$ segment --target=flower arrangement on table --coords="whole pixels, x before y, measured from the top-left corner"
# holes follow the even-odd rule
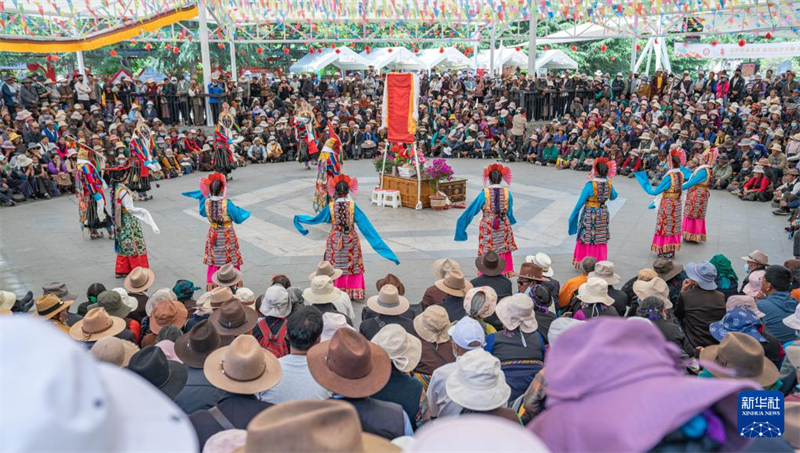
[[[394,153],[388,152],[386,157],[385,166],[384,168],[384,162],[383,155],[379,154],[375,157],[373,161],[376,170],[379,174],[383,169],[386,173],[391,174],[394,167],[401,165],[405,162],[399,162]]]
[[[446,159],[440,158],[433,160],[432,164],[426,167],[425,168],[422,173],[423,178],[428,182],[431,188],[435,193],[439,194],[439,183],[442,181],[448,181],[452,180],[454,173],[453,169],[448,164]]]

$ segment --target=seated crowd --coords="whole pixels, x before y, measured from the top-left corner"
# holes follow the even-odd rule
[[[0,368],[4,369],[0,403],[5,433],[0,441],[3,451],[202,451],[206,452],[407,451],[752,451],[791,452],[800,447],[800,342],[800,260],[775,264],[760,250],[742,258],[748,273],[740,280],[727,256],[716,255],[706,262],[680,264],[662,257],[627,280],[616,274],[613,263],[588,257],[581,262],[580,275],[565,280],[555,274],[548,254],[527,256],[512,281],[503,274],[504,260],[491,250],[475,261],[475,269],[463,269],[455,259],[436,260],[430,287],[412,305],[401,280],[392,273],[378,280],[359,317],[347,295],[333,285],[334,269],[325,261],[298,287],[281,274],[257,292],[241,286],[241,273],[228,264],[217,272],[237,276],[204,294],[188,279],[152,292],[158,277],[150,269],[136,268],[118,289],[94,282],[80,299],[62,283],[46,284],[41,297],[0,292]],[[737,395],[742,390],[773,389],[785,395],[786,431],[782,438],[745,439],[737,432]],[[108,424],[116,424],[125,435],[109,434]]]

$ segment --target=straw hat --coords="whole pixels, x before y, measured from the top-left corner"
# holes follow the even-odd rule
[[[237,300],[233,299],[223,303],[218,310],[216,310],[210,315],[208,319],[218,331],[220,335],[232,337],[246,333],[251,331],[258,321],[258,316],[255,310],[246,307]]]
[[[222,339],[214,326],[207,318],[197,323],[189,332],[184,334],[176,340],[174,346],[175,352],[179,359],[189,367],[202,369],[206,358],[213,352],[223,345]]]
[[[735,332],[731,332],[725,336],[720,344],[705,347],[700,353],[700,359],[713,363],[722,368],[706,368],[710,373],[719,378],[733,378],[754,380],[763,387],[768,387],[774,384],[780,375],[777,368],[770,360],[765,357],[763,348],[757,340],[747,334]]]
[[[446,343],[450,338],[448,332],[450,325],[450,320],[446,309],[438,305],[432,305],[427,308],[420,314],[415,317],[413,322],[414,328],[418,336],[429,343],[439,344]]]
[[[99,307],[89,310],[85,317],[73,325],[70,329],[70,335],[74,339],[83,342],[94,342],[102,338],[114,336],[126,329],[126,323],[124,319],[110,316],[103,308]]]
[[[303,295],[304,300],[312,304],[324,304],[331,303],[341,298],[341,291],[333,285],[333,280],[327,276],[321,275],[313,278],[311,282],[311,287],[304,290]]]
[[[309,280],[313,280],[317,276],[322,275],[330,277],[333,280],[335,280],[342,276],[344,270],[340,269],[334,268],[332,264],[328,261],[323,261],[318,264],[316,270],[309,275]]]
[[[366,340],[363,336],[351,329],[338,329],[330,340],[313,346],[307,353],[308,366],[312,376],[321,386],[334,393],[350,398],[363,398],[373,395],[382,389],[388,381],[391,374],[391,364],[388,354],[379,346]]]
[[[515,331],[518,327],[522,333],[530,333],[535,332],[538,328],[538,323],[533,312],[533,300],[528,296],[522,293],[519,293],[503,298],[497,305],[495,312],[498,318],[506,329]]]
[[[269,351],[261,347],[255,337],[248,335],[237,336],[229,346],[217,349],[210,354],[205,361],[203,368],[206,379],[215,387],[231,393],[250,395],[266,391],[280,382],[283,373],[277,358]]]
[[[435,286],[447,294],[458,297],[464,297],[467,291],[472,288],[472,284],[466,280],[463,273],[459,270],[452,270],[447,272],[444,278],[435,282]]]
[[[507,403],[511,393],[511,387],[506,383],[499,359],[482,349],[474,349],[466,353],[456,362],[457,368],[447,379],[446,384],[447,395],[453,402],[466,409],[477,411],[490,411],[502,407]]]
[[[612,262],[608,261],[600,261],[596,263],[594,271],[589,273],[588,276],[590,278],[595,277],[600,278],[606,281],[609,285],[613,285],[619,283],[621,279],[618,274],[614,273],[614,266]]]
[[[123,287],[130,293],[142,293],[153,285],[155,278],[154,272],[148,268],[137,267],[126,276]]]
[[[443,258],[435,261],[433,267],[434,278],[440,279],[444,278],[447,272],[453,270],[461,271],[461,267],[459,263],[453,259],[447,258]]]
[[[542,252],[539,252],[535,255],[529,255],[525,257],[525,262],[530,263],[537,265],[543,269],[542,275],[546,277],[552,277],[554,274],[554,269],[550,266],[552,266],[552,262],[550,256]]]
[[[414,370],[419,363],[421,356],[421,341],[417,337],[406,332],[404,328],[398,324],[387,324],[371,339],[372,343],[376,344],[385,350],[395,367],[401,372],[408,373]]]
[[[225,264],[216,271],[212,276],[212,280],[216,285],[221,286],[234,287],[242,281],[242,273],[231,264]]]
[[[379,436],[363,432],[358,413],[353,405],[347,402],[330,400],[296,400],[273,406],[263,411],[253,418],[248,425],[245,445],[232,453],[283,453],[330,452],[374,453],[397,452],[401,450],[387,440]]]
[[[71,306],[74,302],[74,300],[70,301],[62,301],[57,295],[50,293],[52,294],[47,294],[41,297],[35,302],[36,311],[36,315],[45,319],[50,319]]]
[[[120,367],[127,367],[132,356],[139,351],[139,347],[134,343],[114,337],[105,337],[97,341],[90,350],[90,354],[98,361],[110,363]]]

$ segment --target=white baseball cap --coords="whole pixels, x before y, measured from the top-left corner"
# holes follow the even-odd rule
[[[483,328],[477,320],[468,317],[464,317],[458,321],[455,325],[449,328],[448,333],[455,344],[463,349],[468,350],[478,349],[483,347],[485,343],[485,334]]]

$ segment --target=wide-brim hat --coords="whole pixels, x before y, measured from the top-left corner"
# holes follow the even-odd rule
[[[128,292],[139,293],[146,291],[155,281],[155,274],[150,268],[137,267],[126,277],[123,286]]]
[[[450,340],[449,332],[450,320],[447,312],[445,308],[438,305],[431,305],[413,319],[413,324],[415,331],[420,338],[430,343],[437,344],[443,344]]]
[[[634,294],[638,297],[640,301],[645,299],[648,297],[656,297],[663,301],[665,305],[665,309],[669,309],[673,307],[673,304],[669,298],[669,288],[665,281],[661,277],[656,277],[650,280],[637,280],[633,283],[632,288]]]
[[[728,334],[719,345],[707,346],[700,351],[700,359],[718,366],[705,369],[715,377],[753,380],[763,387],[768,387],[774,384],[779,378],[779,370],[769,359],[764,356],[763,349],[759,342],[749,335],[737,332]],[[744,361],[746,355],[756,356],[759,351],[761,355],[761,364],[750,363],[751,366],[760,367],[760,371],[753,375],[745,375],[745,370],[734,370],[727,367],[730,365],[729,358],[739,357]],[[756,354],[745,354],[743,349],[747,348],[746,343],[754,343],[751,347]],[[753,347],[757,345],[758,351]],[[729,353],[731,357],[726,357]]]
[[[410,308],[410,303],[408,299],[400,295],[398,288],[390,284],[385,284],[380,290],[378,295],[370,297],[367,301],[367,307],[377,313],[391,316],[405,313]]]
[[[491,250],[476,258],[475,263],[476,268],[483,274],[489,276],[494,276],[501,275],[505,270],[506,264],[505,260],[494,251]]]
[[[436,279],[440,279],[444,277],[448,271],[452,270],[456,270],[460,271],[461,267],[459,263],[453,259],[447,258],[441,258],[434,261],[433,268],[433,274]]]
[[[61,312],[69,308],[74,302],[74,300],[64,301],[54,294],[46,294],[40,298],[35,302],[36,312],[36,316],[45,319],[50,319],[52,318]]]
[[[181,361],[189,367],[202,369],[206,358],[212,353],[221,347],[226,345],[225,338],[220,336],[213,324],[206,319],[196,324],[190,331],[184,334],[175,341],[174,348],[176,354]]]
[[[313,280],[313,278],[319,275],[323,275],[328,276],[333,280],[337,279],[343,275],[343,269],[334,268],[332,264],[328,261],[323,261],[317,264],[317,269],[309,275],[309,280]]]
[[[279,383],[282,377],[282,370],[278,359],[269,351],[261,347],[254,337],[246,335],[238,337],[228,346],[217,349],[206,358],[203,367],[205,377],[214,387],[232,393],[250,395],[266,391]]]
[[[614,273],[614,269],[613,264],[607,261],[600,261],[595,265],[595,270],[589,273],[588,276],[590,278],[594,277],[603,279],[610,285],[616,284],[620,282],[621,278],[618,274]]]
[[[552,261],[548,254],[539,251],[536,255],[529,255],[525,257],[525,262],[531,263],[542,267],[543,271],[542,275],[545,277],[552,277],[554,274],[554,270],[552,266]]]
[[[715,281],[717,275],[710,275],[712,274],[703,275],[703,263],[688,263],[685,268],[686,273],[689,278],[697,283],[700,288],[706,290],[714,290],[718,287]],[[708,266],[710,266],[712,270],[714,267],[707,263],[704,263]]]
[[[335,287],[331,278],[323,275],[312,278],[311,286],[303,291],[303,296],[304,300],[312,304],[324,304],[331,303],[341,298],[341,290]]]
[[[105,337],[97,341],[90,350],[90,354],[99,361],[111,363],[120,367],[127,367],[132,356],[139,351],[139,347],[134,343],[114,337]]]
[[[467,291],[471,289],[473,286],[469,281],[468,282],[461,271],[449,271],[444,278],[435,282],[435,286],[447,294],[458,297],[464,297]]]
[[[119,296],[119,304],[117,305],[113,303],[114,296],[104,295],[101,292],[97,297],[98,302],[87,306],[87,312],[93,308],[102,307],[106,310],[109,315],[121,318],[125,318],[139,306],[132,307],[125,303],[124,304],[122,296],[119,292],[113,291],[107,291]]]
[[[474,411],[490,411],[506,405],[511,394],[511,388],[505,381],[500,362],[489,353],[482,349],[474,349],[459,357],[458,367],[447,379],[445,384],[447,396],[457,405]],[[490,374],[496,378],[495,385],[485,386],[486,382],[491,378]]]
[[[409,333],[400,324],[386,324],[370,341],[376,344],[383,348],[389,356],[395,368],[404,373],[410,373],[416,368],[420,361],[422,352],[422,347],[420,339],[416,336]]]
[[[165,352],[157,346],[148,346],[137,352],[131,359],[128,369],[146,379],[154,385],[171,399],[175,398],[185,386],[188,378],[188,368],[182,363],[168,359]],[[158,382],[153,382],[153,379],[158,379]]]
[[[524,333],[530,333],[535,332],[538,328],[538,322],[533,311],[534,307],[533,300],[528,296],[522,293],[518,293],[511,296],[507,296],[499,301],[495,309],[495,314],[505,328],[509,330],[514,330],[518,328]]]
[[[224,286],[233,287],[239,284],[242,280],[242,272],[229,263],[223,266],[212,275],[212,282],[219,286]]]
[[[380,291],[382,287],[388,284],[394,285],[397,289],[399,295],[403,296],[405,293],[405,288],[403,284],[397,276],[393,274],[389,273],[386,276],[376,281],[376,290]]]
[[[683,265],[675,263],[671,260],[664,258],[657,258],[653,264],[653,268],[659,277],[663,279],[664,281],[668,281],[680,274],[684,270]]]
[[[365,398],[375,394],[385,386],[389,379],[392,369],[392,365],[388,355],[381,347],[366,340],[363,336],[351,329],[338,329],[330,340],[317,344],[310,349],[307,354],[308,368],[313,378],[322,386],[333,393],[351,398]]]
[[[588,304],[597,303],[601,303],[607,306],[613,305],[614,300],[607,292],[608,285],[605,280],[595,277],[591,277],[579,287],[578,292],[576,297],[583,302]]]
[[[748,255],[741,257],[742,260],[754,262],[765,266],[769,265],[769,260],[768,255],[758,250],[755,250]]]
[[[235,299],[223,303],[220,307],[211,314],[208,319],[222,336],[232,337],[243,334],[252,330],[258,322],[258,315],[254,309],[247,307]]]
[[[531,280],[542,282],[548,282],[551,280],[544,276],[544,270],[542,266],[530,262],[526,262],[521,264],[519,273],[516,273],[516,277],[519,277]]]
[[[150,330],[154,333],[158,334],[163,327],[167,325],[173,325],[182,329],[188,317],[188,311],[183,303],[175,300],[163,300],[155,305],[149,317],[150,323]]]
[[[69,332],[71,337],[76,340],[83,342],[94,342],[102,338],[114,336],[126,329],[126,321],[122,318],[110,316],[103,308],[98,307],[89,311],[84,318],[72,325]]]
[[[792,329],[796,330],[800,330],[800,305],[798,305],[794,313],[782,319],[783,324]],[[764,317],[765,315],[762,313]]]

